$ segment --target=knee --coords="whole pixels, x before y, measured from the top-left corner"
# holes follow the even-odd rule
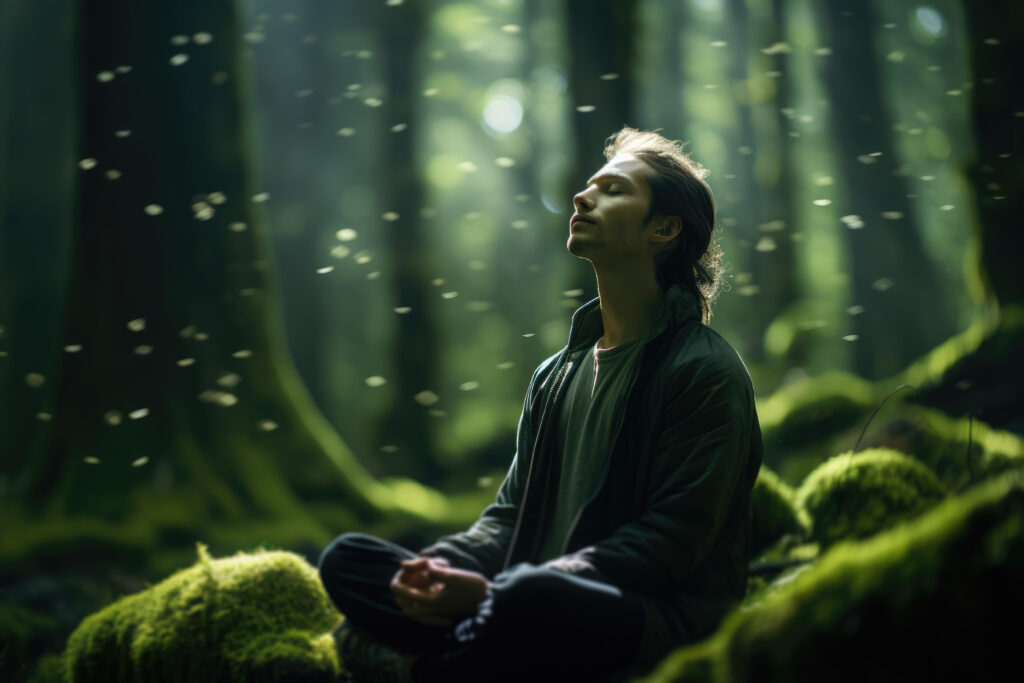
[[[331,542],[322,552],[317,564],[318,570],[322,577],[325,572],[329,572],[341,565],[346,563],[346,559],[351,556],[353,552],[358,552],[357,548],[364,548],[373,537],[363,533],[349,532],[340,535]]]
[[[561,576],[553,570],[529,565],[519,565],[496,577],[492,590],[495,612],[513,613],[525,616],[535,616],[556,607],[562,598],[560,587],[562,583]]]

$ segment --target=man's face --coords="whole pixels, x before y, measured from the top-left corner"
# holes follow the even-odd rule
[[[576,210],[570,221],[570,233],[566,248],[576,256],[590,260],[597,266],[624,266],[633,263],[651,263],[653,252],[649,233],[654,227],[645,224],[651,201],[651,189],[643,174],[646,165],[634,156],[627,154],[618,154],[589,179],[586,188],[575,195],[573,201]]]

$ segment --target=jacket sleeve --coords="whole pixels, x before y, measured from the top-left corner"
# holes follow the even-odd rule
[[[644,593],[679,583],[703,561],[714,543],[728,514],[744,472],[748,470],[754,415],[753,395],[748,376],[738,358],[703,358],[695,370],[677,373],[666,391],[667,404],[650,471],[649,503],[644,513],[602,541],[546,563],[548,567]]]
[[[448,560],[453,566],[478,572],[491,578],[502,569],[516,523],[529,469],[530,450],[533,439],[533,428],[530,417],[537,380],[552,363],[552,357],[540,365],[535,371],[528,388],[516,435],[517,452],[498,492],[494,502],[484,509],[480,516],[468,530],[440,538],[437,542],[419,551],[420,556],[440,556]]]

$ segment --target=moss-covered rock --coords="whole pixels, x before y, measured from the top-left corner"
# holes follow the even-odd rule
[[[341,673],[331,631],[341,619],[324,591],[316,570],[297,554],[274,551],[239,555],[213,560],[200,545],[198,562],[143,592],[127,596],[85,619],[70,637],[65,655],[69,681],[156,683],[254,681],[332,681]]]
[[[757,409],[765,445],[766,454],[770,459],[809,444],[813,444],[861,422],[867,416],[878,399],[875,387],[868,381],[847,373],[834,372],[783,387],[768,397],[758,402]]]
[[[829,459],[808,475],[797,491],[796,502],[811,520],[810,537],[826,547],[839,540],[865,538],[922,512],[942,499],[947,492],[930,468],[908,455],[891,449],[877,448],[856,453],[848,452]]]
[[[949,490],[958,490],[972,482],[995,476],[1015,467],[1024,467],[1024,439],[1012,433],[995,429],[979,420],[951,417],[941,412],[912,405],[902,405],[895,416],[879,422],[877,427],[873,427],[864,442],[866,446],[885,444],[911,454],[929,466]]]
[[[751,494],[751,504],[753,512],[752,553],[756,556],[787,534],[800,535],[804,533],[804,525],[800,521],[793,488],[780,479],[777,475],[767,467],[762,465]]]
[[[1015,668],[1018,636],[1015,627],[1024,603],[1024,474],[1014,470],[947,499],[912,522],[862,541],[838,543],[812,566],[780,579],[760,602],[732,612],[712,638],[673,653],[648,677],[647,682],[688,681],[791,683],[828,681],[921,680],[996,680]]]

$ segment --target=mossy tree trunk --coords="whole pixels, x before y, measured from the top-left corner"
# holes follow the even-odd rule
[[[335,219],[334,209],[340,188],[331,182],[333,168],[321,166],[309,153],[312,138],[325,148],[338,139],[331,121],[337,108],[331,104],[331,93],[341,89],[337,84],[346,82],[338,66],[337,49],[329,28],[343,25],[340,3],[296,3],[281,1],[260,3],[256,25],[266,30],[266,38],[243,49],[243,64],[250,63],[256,107],[263,131],[274,131],[270,136],[254,125],[253,139],[263,147],[260,172],[253,174],[274,187],[265,218],[271,221],[272,251],[277,261],[288,348],[300,377],[319,407],[329,405],[324,353],[330,342],[324,312],[329,309],[329,290],[317,270],[332,263],[328,245]],[[340,157],[338,165],[350,160]]]
[[[969,353],[955,362],[920,398],[925,403],[938,406],[951,415],[970,415],[992,426],[1024,434],[1024,418],[1020,408],[1024,395],[1024,365],[1019,361],[1024,351],[1024,270],[1020,265],[1020,212],[1024,166],[1019,159],[1024,152],[1024,96],[1014,84],[1015,66],[1024,55],[1024,7],[1018,3],[999,3],[982,6],[964,2],[971,62],[970,94],[974,129],[974,155],[967,163],[967,174],[975,195],[980,255],[975,273],[998,313],[985,339]]]
[[[261,208],[247,179],[245,156],[246,127],[239,96],[245,80],[239,68],[236,4],[190,1],[168,5],[117,0],[101,4],[80,1],[79,6],[80,159],[95,159],[79,171],[72,269],[63,343],[81,349],[62,355],[49,446],[25,466],[16,485],[22,503],[43,514],[60,517],[91,516],[115,521],[143,513],[158,502],[175,507],[184,524],[238,526],[284,523],[297,538],[320,541],[342,524],[359,525],[378,518],[389,494],[369,478],[313,406],[284,349],[272,263],[265,252]]]

